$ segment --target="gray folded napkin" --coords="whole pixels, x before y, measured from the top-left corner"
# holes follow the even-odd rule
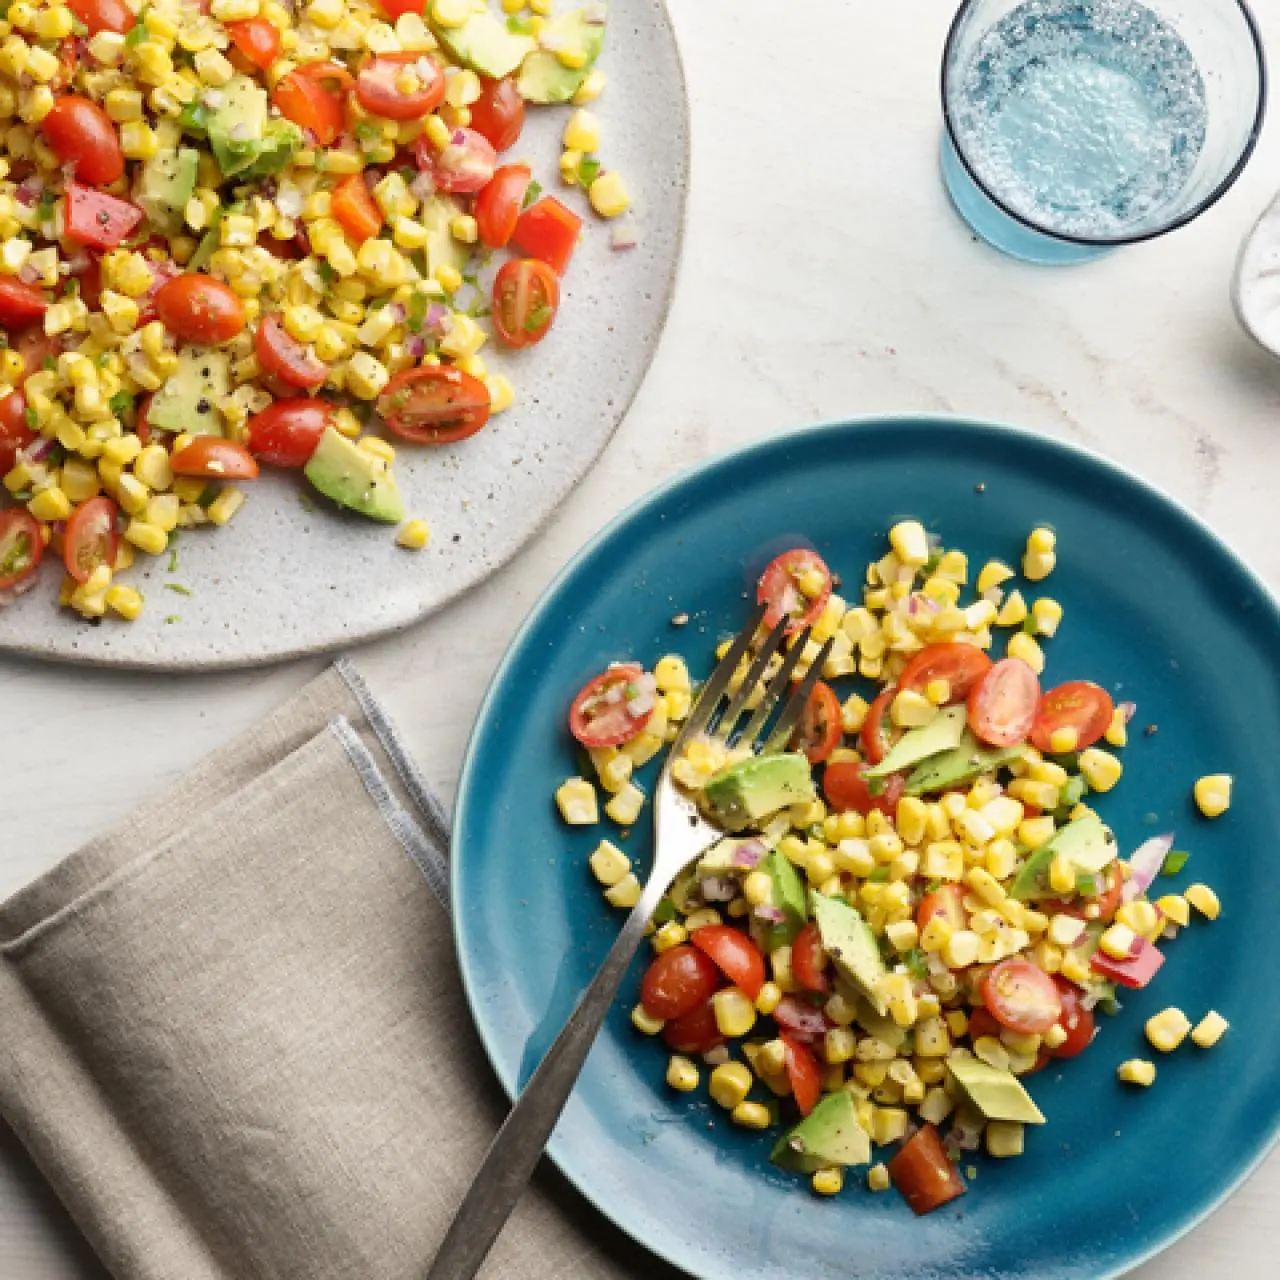
[[[470,1023],[460,986],[447,914],[446,821],[372,696],[349,664],[341,661],[239,740],[213,755],[172,789],[0,906],[0,1110],[117,1280],[406,1280],[421,1277],[506,1109]],[[652,1277],[668,1271],[609,1227],[545,1167],[490,1256],[486,1277]]]

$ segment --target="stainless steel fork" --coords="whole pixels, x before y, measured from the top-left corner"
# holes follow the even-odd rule
[[[745,727],[739,733],[737,725],[787,636],[788,618],[772,628],[740,684],[733,680],[759,631],[766,611],[761,606],[735,640],[706,683],[680,733],[669,750],[654,793],[654,865],[640,897],[596,975],[520,1095],[490,1147],[431,1266],[427,1280],[469,1280],[479,1268],[522,1193],[570,1095],[588,1053],[657,906],[677,875],[724,835],[671,780],[671,765],[694,737],[705,734],[729,746],[747,745],[761,755],[782,750],[791,738],[831,647],[829,639],[817,654],[770,731],[769,722],[789,685],[811,636],[807,628],[796,637],[767,684]]]

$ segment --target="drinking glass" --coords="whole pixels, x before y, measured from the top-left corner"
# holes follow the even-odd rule
[[[1036,263],[1067,264],[1089,261],[1116,247],[1153,238],[1186,225],[1218,201],[1239,177],[1254,150],[1265,112],[1266,68],[1257,24],[1241,0],[964,0],[951,27],[942,62],[943,176],[953,204],[977,234],[1008,255]]]

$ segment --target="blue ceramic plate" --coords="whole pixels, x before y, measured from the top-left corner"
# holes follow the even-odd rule
[[[471,742],[458,797],[453,875],[457,939],[471,1011],[507,1093],[522,1085],[607,950],[621,917],[604,903],[585,860],[609,827],[568,829],[557,819],[551,793],[577,767],[564,716],[573,693],[608,661],[683,652],[696,673],[709,670],[714,642],[741,626],[760,566],[786,546],[809,542],[851,583],[882,553],[889,525],[912,514],[979,565],[992,556],[1017,564],[1027,531],[1042,523],[1058,530],[1059,565],[1046,590],[1066,608],[1061,634],[1049,644],[1048,682],[1089,677],[1138,704],[1120,788],[1096,803],[1129,852],[1151,834],[1173,829],[1192,860],[1168,888],[1204,879],[1218,889],[1225,907],[1218,923],[1197,922],[1166,948],[1169,960],[1153,989],[1128,995],[1086,1056],[1039,1073],[1029,1084],[1049,1123],[1030,1133],[1024,1158],[1000,1162],[982,1157],[967,1196],[933,1215],[916,1220],[896,1193],[870,1195],[855,1174],[839,1199],[823,1201],[766,1161],[773,1135],[738,1130],[702,1095],[675,1095],[663,1082],[666,1053],[628,1024],[645,958],[639,958],[552,1142],[551,1155],[580,1190],[623,1229],[670,1261],[707,1280],[787,1275],[917,1280],[987,1277],[1095,1280],[1124,1273],[1198,1223],[1259,1163],[1280,1132],[1280,1023],[1268,1010],[1265,981],[1280,971],[1280,884],[1274,855],[1280,800],[1273,773],[1280,753],[1280,615],[1269,592],[1205,527],[1167,498],[1094,456],[1012,428],[926,417],[849,423],[793,432],[723,457],[669,484],[626,513],[577,556],[534,610],[495,676]],[[1114,1078],[1121,1060],[1152,1055],[1141,1030],[1150,1014],[1175,1003],[1194,1019],[1215,1007],[1233,1027],[1211,1052],[1187,1045],[1160,1063],[1152,1090],[1126,1090]],[[1235,775],[1235,807],[1215,823],[1199,818],[1190,799],[1193,779],[1210,771]],[[643,868],[650,853],[647,821],[625,843]]]

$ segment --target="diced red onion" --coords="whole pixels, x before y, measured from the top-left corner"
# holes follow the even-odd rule
[[[1138,848],[1129,859],[1130,877],[1125,883],[1122,890],[1122,902],[1130,902],[1136,900],[1144,893],[1158,875],[1173,844],[1174,836],[1172,832],[1151,838]]]
[[[25,207],[31,207],[39,201],[44,189],[43,181],[38,176],[32,176],[25,179],[19,184],[14,193],[15,199]]]
[[[401,303],[389,303],[386,309],[388,314],[397,323],[403,323],[407,317],[407,311],[405,305]]]
[[[406,339],[405,348],[410,357],[416,360],[422,358],[426,351],[426,340],[420,335],[411,335]]]
[[[704,1063],[710,1066],[717,1066],[725,1064],[731,1059],[727,1048],[723,1045],[720,1045],[706,1052],[702,1055]]]
[[[759,919],[772,924],[780,924],[786,919],[785,914],[781,908],[768,904],[760,904],[753,907],[753,914]]]
[[[461,147],[465,145],[467,141],[467,134],[465,130],[461,129],[456,129],[450,139],[450,143],[455,146]]]
[[[708,876],[701,881],[701,893],[706,902],[728,902],[737,896],[737,884],[732,878],[724,876]]]
[[[605,25],[607,21],[607,5],[597,0],[583,6],[582,13],[583,21],[590,25]]]
[[[445,328],[446,324],[450,319],[449,309],[441,303],[431,303],[428,308],[425,319],[425,323],[428,328],[433,330]]]
[[[51,453],[56,443],[54,438],[40,438],[29,445],[25,452],[28,460],[34,463],[42,463]]]
[[[748,869],[756,867],[762,859],[765,853],[765,847],[762,842],[753,840],[744,842],[735,847],[733,860],[735,865]]]
[[[425,201],[434,195],[436,191],[436,185],[431,173],[427,171],[420,171],[409,185],[409,189],[414,196],[421,201]]]
[[[285,181],[279,185],[276,196],[276,204],[280,213],[287,218],[296,218],[300,216],[304,207],[304,201],[301,191],[294,183]]]
[[[1119,703],[1118,708],[1122,714],[1124,719],[1124,723],[1127,724],[1131,721],[1137,710],[1137,704],[1131,701]]]
[[[639,230],[635,223],[629,221],[615,225],[611,234],[611,247],[615,250],[624,250],[636,247],[639,242]]]
[[[37,269],[25,263],[20,269],[18,275],[19,280],[23,283],[32,284],[36,282],[41,278],[40,273]]]

